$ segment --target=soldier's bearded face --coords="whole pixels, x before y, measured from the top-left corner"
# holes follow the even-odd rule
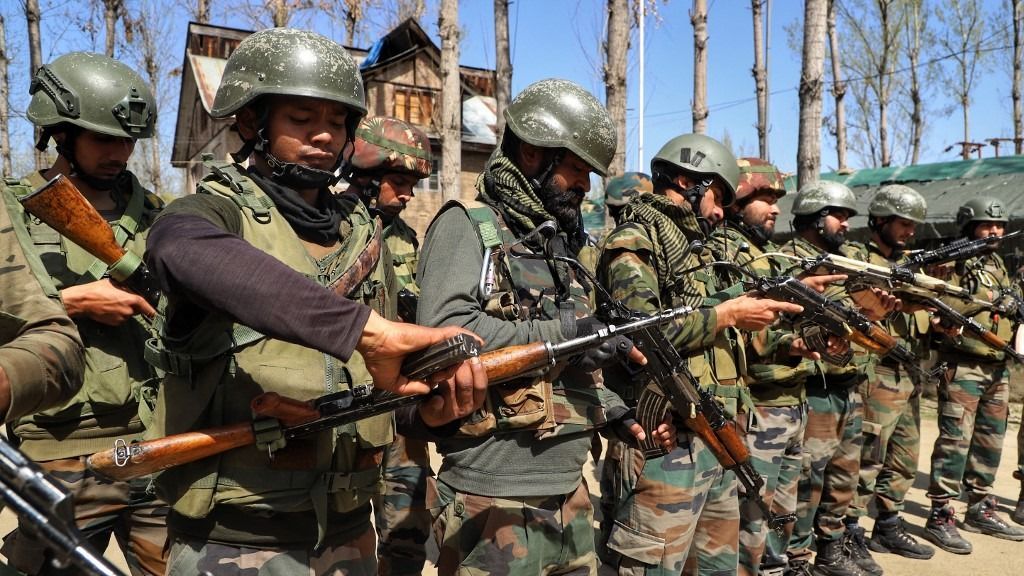
[[[346,143],[348,108],[340,103],[323,99],[307,97],[294,97],[284,98],[275,96],[270,99],[266,136],[270,144],[270,151],[279,161],[298,164],[321,170],[333,170],[338,157]],[[243,129],[242,137],[248,137]]]
[[[901,250],[905,248],[915,233],[916,229],[916,223],[911,220],[899,217],[894,217],[889,222],[882,226],[880,237],[883,242],[891,248]]]
[[[1005,224],[1001,222],[979,222],[974,229],[974,239],[980,239],[995,236],[1002,237],[1005,232]]]
[[[414,196],[414,187],[419,180],[416,176],[405,173],[388,173],[381,178],[380,192],[377,201],[376,208],[390,217],[397,216],[405,209],[406,205]]]
[[[549,177],[542,183],[539,195],[543,206],[555,218],[562,229],[567,230],[574,230],[579,222],[581,206],[583,200],[590,188],[590,179],[591,167],[576,155],[567,150],[562,160],[554,169]]]
[[[717,179],[705,192],[699,203],[700,212],[700,216],[708,221],[712,228],[716,227],[724,221],[723,194]]]
[[[99,133],[83,129],[75,140],[75,148],[74,153],[78,168],[90,177],[101,180],[112,180],[118,177],[127,167],[127,163],[135,148],[135,139],[120,137]]]
[[[761,228],[769,239],[773,235],[776,221],[780,211],[777,205],[777,199],[775,193],[770,191],[756,193],[747,203],[743,208],[742,213],[742,218],[745,224],[754,228]]]
[[[845,241],[849,228],[849,212],[841,209],[833,209],[823,217],[823,227],[821,231],[821,237],[825,244],[827,249],[831,252],[837,251]]]

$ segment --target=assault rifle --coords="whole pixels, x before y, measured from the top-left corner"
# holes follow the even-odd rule
[[[71,494],[59,484],[51,479],[36,463],[28,459],[5,440],[0,437],[0,498],[21,520],[20,526],[56,553],[56,560],[62,566],[73,565],[84,574],[95,576],[124,576],[115,568],[91,547],[88,541],[75,525],[73,500]]]
[[[1018,362],[1024,363],[1024,354],[1019,354],[1012,344],[1008,343],[970,317],[963,315],[947,304],[936,298],[922,299],[922,303],[935,309],[937,314],[942,320],[944,324],[962,327],[966,331],[992,348],[1001,351]]]
[[[112,280],[144,298],[152,307],[157,308],[160,294],[157,282],[139,256],[125,250],[115,239],[110,226],[67,177],[58,175],[32,193],[19,199],[26,211],[36,217],[107,265],[107,272]]]
[[[928,266],[963,260],[976,256],[1005,240],[1018,235],[1022,232],[1018,230],[1002,236],[992,236],[976,239],[961,238],[932,250],[920,250],[911,252],[904,266],[912,271],[918,271]]]
[[[392,411],[403,406],[421,402],[430,395],[401,396],[375,392],[371,386],[332,394],[307,402],[286,398],[274,393],[266,393],[252,399],[252,409],[258,419],[142,442],[129,444],[119,439],[112,449],[88,457],[87,465],[99,475],[116,480],[128,480],[215,455],[236,448],[257,444],[257,438],[276,427],[285,441]],[[602,328],[592,334],[558,343],[542,342],[507,347],[480,354],[475,340],[463,334],[407,358],[402,371],[408,378],[420,380],[478,354],[491,384],[498,384],[544,371],[560,360],[574,356],[619,335],[628,335],[647,328],[660,326],[692,313],[691,307],[682,307],[663,311],[656,315]],[[617,350],[624,354],[629,350]]]

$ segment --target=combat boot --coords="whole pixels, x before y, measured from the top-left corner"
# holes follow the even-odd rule
[[[817,544],[817,552],[814,563],[813,572],[814,576],[866,576],[865,572],[855,563],[843,553],[843,540],[839,539],[826,541],[818,539]]]
[[[956,554],[965,555],[972,553],[973,545],[960,535],[956,525],[954,509],[948,505],[940,507],[933,507],[926,523],[924,537],[941,549]]]
[[[810,563],[806,560],[793,560],[791,559],[784,573],[784,576],[813,576],[813,574]]]
[[[1024,525],[1024,475],[1018,470],[1013,473],[1014,478],[1021,481],[1021,488],[1015,510],[1012,515],[1011,518],[1015,523]]]
[[[934,548],[919,542],[905,531],[902,518],[897,516],[890,519],[876,521],[869,543],[869,548],[874,552],[892,553],[914,559],[930,559],[934,554]]]
[[[873,558],[867,544],[865,535],[866,530],[858,525],[846,524],[843,539],[843,553],[865,573],[871,576],[882,576],[883,572],[882,568]]]
[[[1012,541],[1024,541],[1024,529],[1008,525],[997,513],[998,503],[994,496],[988,495],[970,505],[964,519],[963,526],[964,530],[975,533],[980,533]]]

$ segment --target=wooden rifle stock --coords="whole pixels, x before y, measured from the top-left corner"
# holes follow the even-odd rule
[[[694,418],[687,417],[684,421],[687,427],[701,438],[715,456],[719,463],[726,469],[732,469],[749,457],[746,447],[735,432],[734,426],[731,422],[726,425],[733,428],[733,434],[724,433],[720,430],[714,430],[703,414],[698,412]]]
[[[866,334],[856,329],[850,331],[848,339],[860,345],[869,351],[880,356],[884,356],[897,344],[890,334],[883,329],[873,324]]]

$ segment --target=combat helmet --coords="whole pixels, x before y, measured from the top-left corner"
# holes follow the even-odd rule
[[[61,131],[61,125],[71,125],[101,134],[134,139],[150,138],[154,133],[157,117],[156,102],[148,86],[134,70],[108,56],[89,52],[72,52],[58,58],[49,64],[40,67],[31,82],[29,92],[33,96],[26,113],[30,121],[44,130],[37,147],[45,151],[50,135]]]
[[[740,202],[760,191],[772,191],[777,199],[787,194],[783,178],[777,167],[763,159],[752,157],[738,158],[739,181],[736,187],[736,202]]]
[[[819,180],[803,187],[798,192],[794,200],[792,211],[795,216],[802,216],[815,214],[830,208],[841,208],[847,210],[851,216],[857,215],[856,198],[851,189],[844,184],[838,182],[826,180]]]
[[[507,128],[523,142],[543,148],[564,148],[570,150],[588,164],[598,175],[605,176],[617,146],[617,137],[614,125],[608,112],[596,98],[576,83],[561,79],[546,79],[531,84],[518,94],[504,111]]]
[[[623,206],[628,203],[633,196],[638,194],[649,193],[653,191],[653,186],[650,176],[641,172],[627,172],[622,175],[609,180],[605,189],[605,204],[608,206]]]
[[[986,196],[981,196],[969,200],[960,207],[957,213],[956,222],[962,232],[966,232],[966,228],[970,225],[979,222],[998,222],[1009,223],[1008,213],[1005,209],[1002,201],[997,198]]]
[[[703,176],[718,176],[724,184],[723,206],[729,206],[734,202],[740,177],[740,171],[735,156],[720,142],[701,134],[685,134],[674,138],[665,144],[652,159],[651,164],[652,177],[656,180],[663,178],[671,179],[675,173],[682,172]]]
[[[869,206],[869,215],[873,218],[901,217],[919,224],[925,221],[927,214],[927,205],[925,199],[916,191],[908,186],[897,184],[888,184],[879,189]]]
[[[360,124],[355,133],[354,151],[347,165],[354,174],[377,174],[398,172],[411,174],[421,179],[429,176],[432,170],[432,158],[429,138],[422,130],[399,119],[388,117],[366,117]]]

